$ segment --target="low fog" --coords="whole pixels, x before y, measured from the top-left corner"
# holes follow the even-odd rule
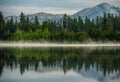
[[[115,43],[111,42],[103,43],[100,42],[96,43],[98,42],[84,43],[65,43],[67,42],[63,43],[55,43],[41,42],[43,43],[37,42],[0,42],[0,47],[112,47],[113,46],[120,47],[120,43],[117,43],[113,42]]]

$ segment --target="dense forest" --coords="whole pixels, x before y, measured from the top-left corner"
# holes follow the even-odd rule
[[[23,41],[44,41],[61,42],[78,42],[101,41],[101,42],[108,41],[112,41],[116,42],[120,41],[120,17],[108,14],[104,14],[104,16],[102,17],[97,17],[96,20],[90,20],[90,19],[86,17],[84,21],[81,17],[76,18],[72,18],[69,16],[65,14],[62,19],[58,20],[60,21],[51,20],[45,21],[41,23],[39,21],[37,15],[35,18],[34,22],[30,22],[32,21],[22,13],[20,15],[20,21],[18,22],[19,21],[14,22],[13,18],[7,21],[4,20],[4,17],[1,11],[0,14],[0,40],[3,41],[18,41],[22,40]]]

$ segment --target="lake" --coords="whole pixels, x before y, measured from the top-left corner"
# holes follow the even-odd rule
[[[100,47],[29,47],[31,48],[23,47],[19,47],[21,48],[16,47],[12,48],[13,47],[8,47],[0,48],[0,82],[120,82],[120,47],[109,47],[111,46],[106,47],[102,47],[98,46]]]

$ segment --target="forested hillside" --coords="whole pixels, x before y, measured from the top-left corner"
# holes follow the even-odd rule
[[[65,14],[62,18],[61,20],[57,21],[51,20],[45,21],[41,23],[38,21],[38,17],[36,16],[34,22],[29,20],[30,19],[23,14],[25,13],[21,13],[20,16],[20,22],[16,21],[13,21],[13,18],[7,21],[4,20],[4,17],[1,11],[0,13],[0,40],[5,41],[21,41],[19,40],[26,41],[44,41],[61,42],[78,42],[91,41],[89,40],[96,41],[112,41],[116,42],[120,41],[120,18],[119,16],[115,16],[110,14],[104,14],[104,16],[102,17],[97,17],[96,20],[90,20],[90,19],[86,17],[85,20],[81,20],[83,19],[79,16],[78,18],[72,18],[69,16]]]

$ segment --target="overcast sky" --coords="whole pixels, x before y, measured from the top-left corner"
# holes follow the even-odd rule
[[[85,8],[92,7],[96,5],[101,3],[106,2],[112,5],[114,5],[118,7],[120,7],[120,0],[0,0],[0,11],[2,11],[5,16],[13,15],[17,15],[17,16],[21,13],[19,12],[24,12],[26,14],[30,14],[42,12],[50,13],[55,14],[65,14],[63,13],[71,14],[76,13],[76,12]]]

